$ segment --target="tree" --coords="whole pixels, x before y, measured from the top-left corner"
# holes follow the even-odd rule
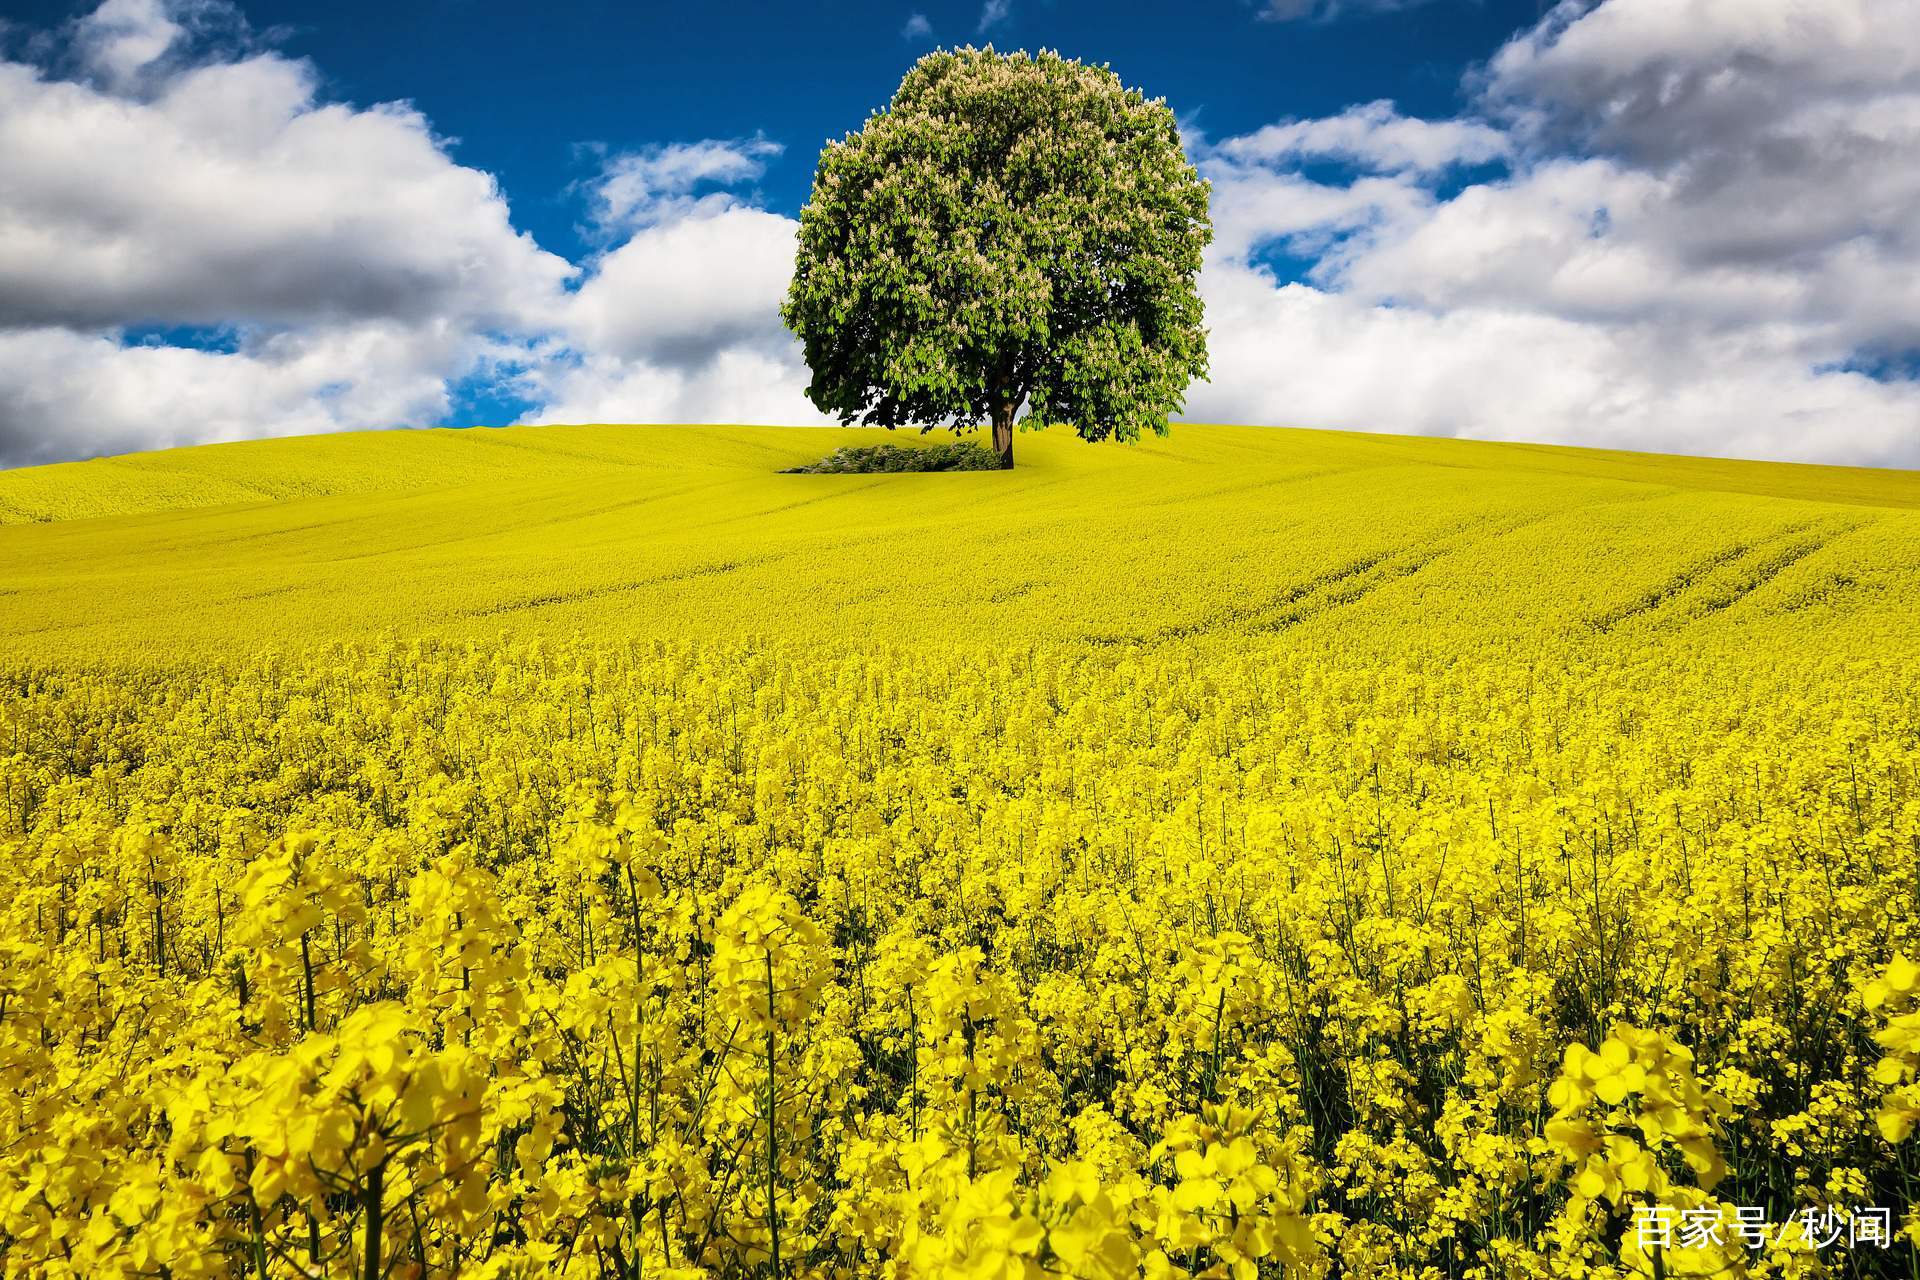
[[[1196,279],[1211,232],[1207,214],[1209,187],[1183,153],[1172,111],[1122,84],[1114,72],[1046,52],[1001,54],[989,48],[934,51],[909,70],[889,106],[822,152],[809,201],[801,212],[797,264],[782,317],[802,341],[812,376],[808,397],[843,423],[967,429],[989,421],[1003,468],[1012,466],[1013,421],[1024,403],[1029,427],[1069,422],[1084,440],[1137,440],[1143,426],[1163,435],[1191,380],[1207,373],[1206,343]]]

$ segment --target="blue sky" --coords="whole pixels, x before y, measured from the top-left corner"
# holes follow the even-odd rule
[[[253,435],[390,426],[572,420],[814,421],[797,352],[776,316],[817,148],[883,104],[913,57],[939,43],[1051,48],[1100,63],[1173,106],[1214,192],[1216,241],[1203,274],[1214,376],[1189,390],[1189,418],[1567,442],[1671,451],[1902,465],[1920,464],[1920,59],[1920,0],[1189,0],[1176,4],[1041,2],[514,6],[473,0],[320,6],[187,0],[13,3],[0,34],[0,465]]]

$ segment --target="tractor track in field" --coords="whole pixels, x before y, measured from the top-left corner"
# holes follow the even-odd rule
[[[500,602],[483,608],[460,610],[455,616],[477,618],[508,614],[618,595],[650,587],[717,577],[778,560],[780,556],[762,556],[725,561],[621,582],[595,585],[574,590],[552,592],[521,600]]]
[[[1242,626],[1251,634],[1273,635],[1359,601],[1378,588],[1411,577],[1442,558],[1468,546],[1478,546],[1564,514],[1555,510],[1516,515],[1502,513],[1470,518],[1414,542],[1366,554],[1284,588],[1256,604],[1228,606],[1201,619],[1166,625],[1138,635],[1087,635],[1083,639],[1098,646],[1153,645]]]
[[[1761,537],[1749,538],[1708,553],[1623,605],[1588,619],[1594,630],[1605,633],[1631,621],[1661,612],[1698,588],[1705,587],[1716,574],[1750,564],[1755,572],[1734,585],[1729,593],[1709,598],[1698,610],[1702,614],[1722,611],[1753,593],[1787,569],[1823,549],[1828,543],[1861,527],[1857,522],[1828,523],[1816,519],[1785,526]]]
[[[1794,565],[1825,548],[1833,541],[1859,528],[1858,524],[1849,524],[1832,533],[1788,545],[1776,553],[1757,561],[1754,575],[1737,584],[1730,593],[1710,598],[1700,606],[1703,613],[1719,612],[1746,598]]]

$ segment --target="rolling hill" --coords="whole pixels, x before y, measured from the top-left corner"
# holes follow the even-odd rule
[[[1920,586],[1920,474],[1296,430],[1179,425],[1169,439],[1088,447],[1062,432],[1022,435],[1013,474],[797,477],[776,472],[873,433],[787,428],[600,426],[374,433],[209,446],[0,473],[0,653],[47,658],[202,657],[322,644],[386,633],[484,639],[502,636],[879,638],[944,644],[1117,643],[1319,635],[1362,649],[1424,643],[1436,634],[1502,642],[1711,626],[1836,626],[1865,635],[1911,634]]]

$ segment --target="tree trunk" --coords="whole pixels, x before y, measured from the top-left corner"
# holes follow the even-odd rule
[[[1002,401],[995,411],[992,426],[994,450],[999,454],[1001,469],[1012,469],[1014,465],[1013,454],[1013,422],[1017,405],[1010,401]]]

